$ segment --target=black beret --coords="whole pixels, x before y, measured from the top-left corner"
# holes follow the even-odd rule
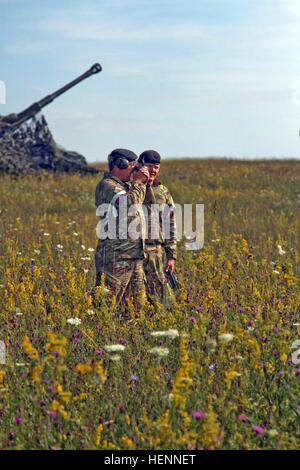
[[[117,148],[119,149],[115,149],[110,153],[109,158],[109,160],[115,160],[118,158],[125,158],[129,161],[131,162],[137,160],[137,155],[133,152],[127,149]]]
[[[160,164],[161,160],[160,154],[157,152],[153,150],[147,150],[143,152],[142,152],[138,160],[139,163],[145,163]]]

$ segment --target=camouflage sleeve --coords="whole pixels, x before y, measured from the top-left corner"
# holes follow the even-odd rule
[[[177,242],[176,227],[175,212],[174,202],[172,197],[166,187],[166,204],[170,207],[174,207],[174,209],[170,213],[170,238],[164,240],[162,244],[165,250],[167,260],[172,259],[177,259]]]
[[[139,183],[134,182],[129,185],[129,189],[113,180],[107,179],[103,180],[97,185],[95,195],[95,203],[96,207],[104,203],[109,203],[113,200],[114,196],[121,192],[120,197],[127,197],[127,201],[128,207],[134,204],[142,204],[144,200],[146,191],[146,185]],[[117,198],[116,203],[120,202]],[[126,194],[123,194],[125,190]]]
[[[142,204],[144,201],[146,193],[146,185],[142,183],[139,183],[135,181],[132,181],[130,187],[126,195],[127,197],[127,202],[128,206],[130,206],[134,204]]]

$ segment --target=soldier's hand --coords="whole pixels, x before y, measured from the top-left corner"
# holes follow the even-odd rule
[[[148,168],[144,166],[143,166],[137,171],[133,172],[133,180],[140,183],[146,184],[150,176],[149,173]]]
[[[170,273],[173,273],[175,265],[175,259],[169,259],[167,262],[165,269],[166,272],[170,271]]]

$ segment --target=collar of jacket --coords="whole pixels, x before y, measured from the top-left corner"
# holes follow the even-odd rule
[[[162,184],[157,178],[155,178],[152,185],[154,187],[156,187]]]
[[[121,180],[115,176],[113,175],[109,172],[105,172],[103,178],[107,179],[111,179],[124,186],[124,187],[128,187],[128,183]]]

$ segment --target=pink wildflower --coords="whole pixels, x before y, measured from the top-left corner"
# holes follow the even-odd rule
[[[238,418],[239,419],[244,422],[246,421],[247,417],[246,415],[239,415]]]
[[[195,317],[191,316],[190,318],[189,316],[189,321],[196,322],[197,320]]]
[[[263,427],[255,425],[253,425],[252,428],[255,432],[256,431],[257,434],[263,434],[265,433],[265,429]]]
[[[195,417],[197,419],[204,419],[206,414],[204,411],[198,410],[199,411],[194,411],[191,413],[193,417]]]

